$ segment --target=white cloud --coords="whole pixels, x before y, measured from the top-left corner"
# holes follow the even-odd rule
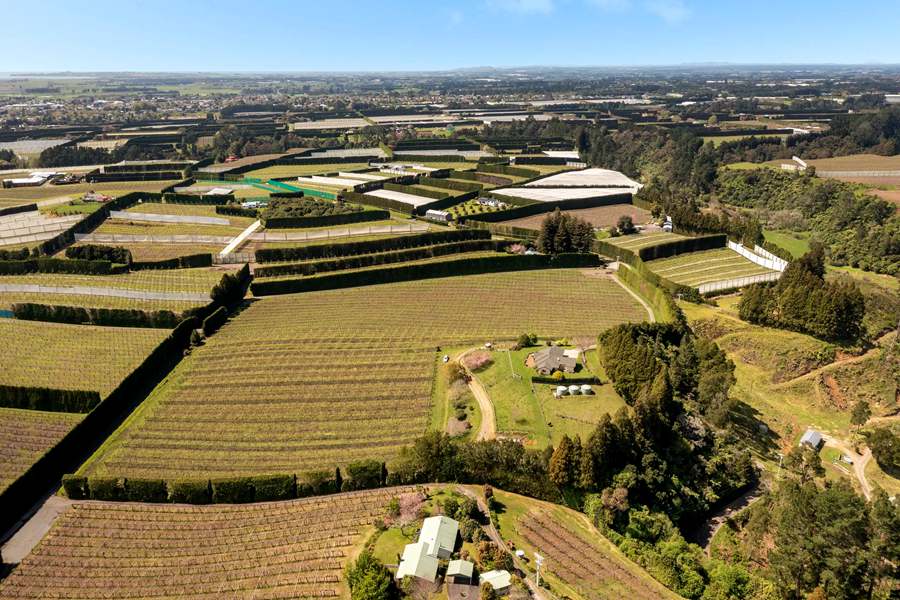
[[[487,3],[490,8],[524,14],[548,14],[554,10],[554,0],[487,0]]]
[[[621,12],[627,10],[631,7],[631,0],[587,0],[588,4],[605,11],[616,12]]]
[[[683,0],[651,0],[646,3],[647,10],[670,24],[676,24],[684,21],[689,17],[691,13],[690,9],[686,6]]]

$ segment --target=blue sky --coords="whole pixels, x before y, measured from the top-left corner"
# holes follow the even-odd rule
[[[0,11],[4,25],[0,43],[0,72],[35,70],[110,71],[246,71],[421,70],[477,66],[574,65],[664,65],[705,62],[760,63],[900,63],[900,0],[555,0],[364,1],[338,0],[114,0],[0,0]]]

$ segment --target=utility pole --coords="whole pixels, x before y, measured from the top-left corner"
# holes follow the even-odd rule
[[[535,553],[536,570],[535,577],[535,583],[536,587],[540,588],[540,569],[543,563],[544,558],[541,554]]]

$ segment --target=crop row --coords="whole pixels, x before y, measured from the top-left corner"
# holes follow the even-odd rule
[[[607,278],[562,269],[470,276],[265,298],[251,304],[205,344],[194,351],[189,359],[111,440],[103,454],[87,467],[87,474],[125,477],[200,478],[329,469],[360,459],[388,460],[425,431],[429,420],[435,353],[438,347],[514,338],[525,330],[546,337],[596,336],[602,329],[624,321],[645,319],[643,311],[624,290]]]
[[[338,596],[343,566],[362,529],[384,514],[389,499],[413,492],[412,488],[391,488],[260,505],[187,506],[139,504],[77,504],[64,513],[41,543],[0,586],[0,598],[182,598],[188,589],[192,598],[306,598]]]
[[[10,408],[0,408],[0,492],[27,470],[33,462],[63,437],[83,416],[74,414],[14,409]]]

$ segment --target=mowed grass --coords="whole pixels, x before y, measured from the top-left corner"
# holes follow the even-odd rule
[[[718,249],[687,253],[673,257],[649,261],[645,264],[652,272],[677,284],[694,287],[707,283],[773,272],[771,270],[756,264],[729,248]]]
[[[102,327],[0,319],[0,337],[4,342],[4,349],[0,356],[0,385],[43,387],[61,389],[98,391],[102,398],[112,391],[168,334],[169,330],[157,329]]]
[[[553,394],[556,386],[552,384],[531,384],[531,376],[537,372],[525,366],[525,361],[529,354],[543,349],[539,346],[515,351],[497,351],[492,353],[493,363],[487,368],[474,375],[484,384],[493,404],[496,415],[498,433],[521,439],[530,446],[541,448],[549,445],[556,446],[564,435],[579,436],[586,441],[603,414],[613,414],[627,404],[614,391],[607,377],[601,371],[602,379],[607,385],[593,385],[594,395],[564,396],[556,399]],[[576,376],[589,376],[595,373],[591,369],[582,368]],[[591,364],[594,369],[600,369],[599,362]]]
[[[214,245],[187,243],[146,243],[126,242],[108,243],[100,244],[96,242],[80,242],[73,245],[79,246],[88,245],[103,245],[113,247],[117,246],[127,248],[131,253],[134,261],[160,261],[182,256],[198,254],[216,254],[224,248],[226,244],[218,244]],[[64,251],[60,251],[60,255],[64,255]]]
[[[205,477],[246,475],[275,472],[295,473],[344,465],[353,460],[374,458],[389,459],[426,430],[431,419],[433,378],[437,348],[475,345],[491,340],[511,340],[526,330],[545,337],[592,336],[619,322],[645,320],[644,310],[620,287],[607,279],[586,276],[580,270],[548,270],[466,276],[271,297],[258,299],[182,363],[84,468],[89,473],[139,477]]]
[[[794,258],[798,258],[808,252],[810,248],[810,234],[807,232],[800,232],[778,231],[764,230],[764,236],[766,241],[773,243],[788,251]]]
[[[642,248],[654,246],[663,243],[686,238],[684,236],[674,233],[662,232],[655,232],[651,233],[636,234],[606,239],[611,244],[618,247],[636,252]]]
[[[658,599],[676,599],[680,597],[667,589],[642,568],[628,558],[596,529],[583,514],[561,506],[528,498],[496,489],[493,496],[497,504],[497,521],[501,537],[526,553],[526,576],[533,580],[535,565],[533,558],[535,551],[546,559],[541,568],[541,578],[549,583],[552,592],[559,597],[588,600],[601,598]]]
[[[199,236],[234,237],[243,231],[246,227],[239,227],[231,225],[214,225],[187,223],[170,223],[139,221],[134,221],[124,218],[112,218],[103,222],[93,233],[105,235],[112,234],[118,234],[148,236],[192,235]]]
[[[372,531],[375,520],[385,518],[390,499],[414,492],[412,488],[384,488],[266,504],[196,506],[119,503],[77,503],[66,510],[27,558],[0,585],[0,596],[6,599],[37,598],[83,599],[87,598],[158,599],[279,598],[349,597],[342,575],[357,546]]]
[[[56,412],[47,412],[0,407],[0,492],[4,491],[12,482],[20,476],[41,456],[61,439],[82,419],[84,415]]]
[[[127,209],[127,212],[146,214],[160,214],[182,216],[198,216],[219,218],[228,220],[232,226],[237,227],[245,228],[255,221],[253,218],[217,214],[215,205],[199,205],[143,202]]]

